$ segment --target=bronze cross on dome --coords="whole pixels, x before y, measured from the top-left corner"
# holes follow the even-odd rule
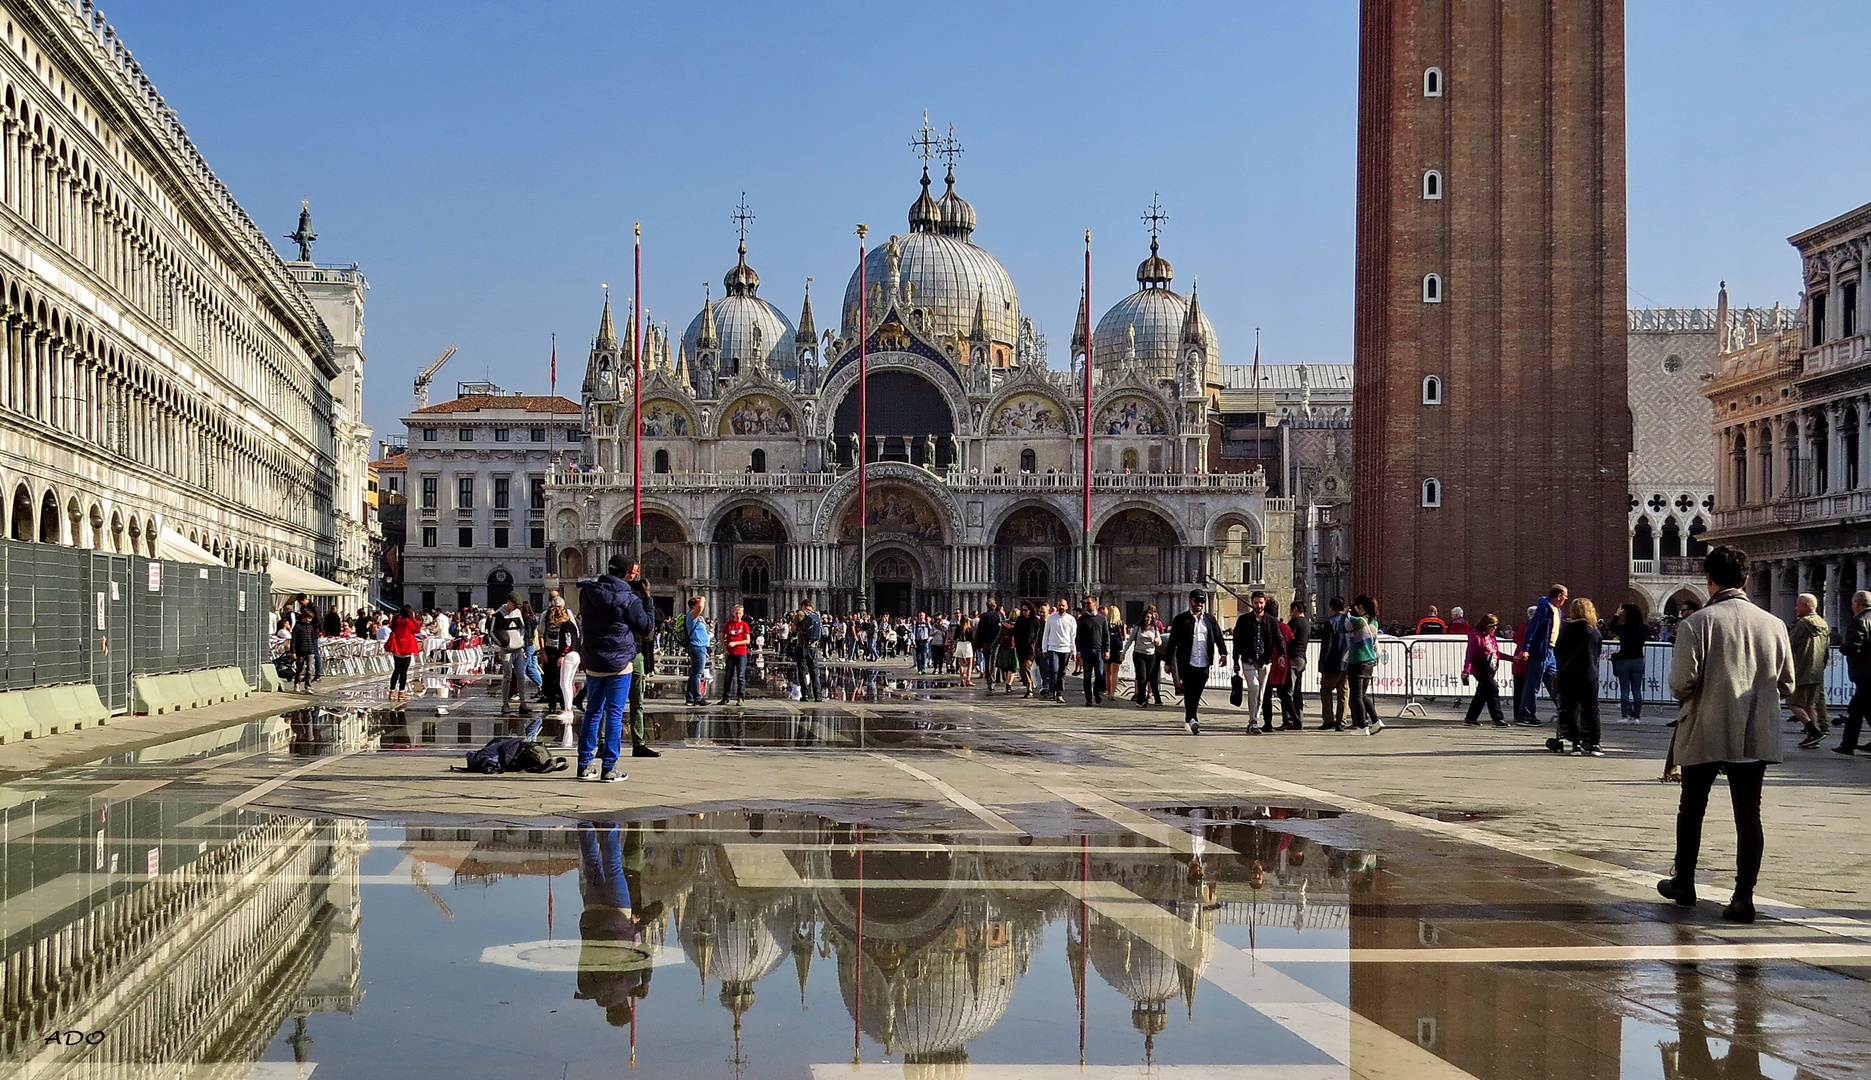
[[[747,232],[747,224],[756,218],[748,209],[745,199],[745,192],[743,191],[735,212],[731,218],[737,222],[737,229],[740,241],[744,244]]]
[[[929,124],[927,108],[923,112],[923,121],[909,144],[926,165],[929,159],[937,153],[942,141],[935,137],[935,129]]]
[[[1168,221],[1169,215],[1160,207],[1160,199],[1157,193],[1153,193],[1153,201],[1147,213],[1141,219],[1148,223],[1148,230],[1153,240],[1160,236],[1162,223]]]

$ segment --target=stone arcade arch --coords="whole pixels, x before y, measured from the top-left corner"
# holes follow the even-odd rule
[[[920,485],[897,480],[873,480],[869,489],[868,540],[873,565],[869,583],[875,610],[946,610],[949,581],[945,561],[950,532],[947,510]],[[841,583],[841,600],[847,611],[856,601],[856,561],[860,541],[859,502],[854,491],[839,506],[835,535],[838,546],[838,563],[853,570]],[[919,569],[914,575],[886,580],[875,573],[876,562],[895,550]],[[887,598],[882,590],[887,583],[892,593]]]
[[[750,620],[766,619],[776,614],[787,604],[778,589],[786,562],[788,531],[783,518],[770,508],[758,502],[747,501],[734,504],[717,518],[712,534],[710,553],[710,576],[721,592],[721,607],[737,603],[743,605]],[[761,592],[747,591],[744,585],[761,585]],[[765,573],[750,573],[758,564],[764,564]]]
[[[1109,516],[1094,536],[1095,579],[1102,589],[1101,604],[1119,604],[1128,620],[1140,619],[1146,603],[1156,603],[1160,611],[1172,611],[1171,598],[1189,579],[1188,559],[1176,528],[1158,511],[1144,507],[1129,507]]]
[[[994,535],[994,581],[1013,586],[1016,600],[1047,600],[1056,587],[1075,580],[1073,561],[1075,556],[1072,530],[1058,514],[1044,505],[1030,503],[1017,508],[1003,518]]]

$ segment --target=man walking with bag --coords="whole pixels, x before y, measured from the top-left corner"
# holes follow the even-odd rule
[[[1852,613],[1844,627],[1842,650],[1848,665],[1848,673],[1855,687],[1843,728],[1843,741],[1833,751],[1847,756],[1857,751],[1871,751],[1871,747],[1858,745],[1858,738],[1871,710],[1871,591],[1859,590],[1851,598]]]
[[[1227,664],[1227,648],[1218,620],[1206,611],[1206,594],[1201,590],[1193,590],[1189,595],[1189,609],[1178,615],[1172,624],[1169,637],[1168,659],[1172,666],[1178,691],[1184,698],[1185,732],[1199,736],[1199,711],[1202,695],[1212,669]]]
[[[1262,692],[1271,692],[1268,682],[1269,669],[1275,657],[1284,653],[1285,641],[1280,631],[1280,621],[1277,615],[1267,610],[1268,598],[1264,592],[1256,591],[1250,597],[1251,609],[1238,617],[1233,633],[1236,665],[1244,683],[1242,705],[1248,710],[1248,734],[1256,734],[1255,717],[1260,712]],[[1270,720],[1264,730],[1272,731]]]
[[[1754,922],[1753,894],[1763,855],[1764,837],[1760,813],[1762,787],[1767,765],[1782,761],[1780,702],[1794,691],[1795,679],[1792,651],[1785,625],[1752,603],[1744,592],[1749,566],[1744,551],[1720,545],[1704,558],[1710,602],[1677,627],[1671,676],[1671,691],[1681,703],[1681,713],[1673,734],[1671,757],[1682,769],[1682,793],[1677,820],[1674,876],[1658,881],[1658,893],[1684,907],[1695,907],[1697,869],[1703,819],[1711,789],[1719,772],[1728,776],[1738,843],[1735,892],[1722,918],[1741,923]]]

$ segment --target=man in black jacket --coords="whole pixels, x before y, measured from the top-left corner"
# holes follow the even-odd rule
[[[1172,667],[1178,691],[1184,698],[1186,732],[1199,735],[1199,709],[1202,695],[1212,669],[1227,664],[1227,647],[1218,620],[1206,611],[1206,594],[1201,590],[1193,590],[1189,595],[1189,609],[1176,617],[1170,628],[1167,659]]]
[[[1248,734],[1256,733],[1255,718],[1260,711],[1262,693],[1265,688],[1269,668],[1275,656],[1283,651],[1284,645],[1278,616],[1267,610],[1268,598],[1264,592],[1254,591],[1250,598],[1251,609],[1239,616],[1233,630],[1233,643],[1236,655],[1236,665],[1244,681],[1243,704],[1249,715]],[[1272,731],[1269,722],[1262,730]]]
[[[1083,609],[1077,619],[1075,647],[1080,659],[1084,684],[1085,701],[1088,706],[1100,705],[1103,699],[1104,683],[1104,659],[1110,631],[1109,621],[1100,611],[1097,596],[1086,596]]]
[[[1857,751],[1871,751],[1871,746],[1858,746],[1858,738],[1871,710],[1871,591],[1860,590],[1851,596],[1851,614],[1845,621],[1841,650],[1847,661],[1849,675],[1855,686],[1843,728],[1843,741],[1834,751],[1849,755]]]
[[[976,657],[980,658],[988,692],[992,693],[996,680],[1000,631],[1003,624],[1001,611],[996,601],[990,599],[974,625],[973,645]]]
[[[1301,690],[1301,681],[1307,666],[1308,645],[1311,637],[1311,624],[1303,604],[1296,601],[1290,607],[1290,616],[1286,624],[1292,636],[1285,644],[1288,667],[1287,679],[1279,686],[1279,698],[1282,709],[1282,729],[1303,730],[1303,694]]]
[[[802,692],[809,692],[811,701],[822,701],[822,692],[818,664],[818,651],[823,634],[823,623],[816,611],[812,600],[808,598],[803,601],[797,617],[797,636],[798,670]]]
[[[1022,602],[1020,615],[1014,621],[1014,635],[1016,658],[1022,683],[1025,689],[1024,698],[1034,697],[1034,664],[1039,649],[1044,616],[1037,611],[1034,602]]]
[[[1330,600],[1328,617],[1320,631],[1321,646],[1318,659],[1322,708],[1321,730],[1343,730],[1347,712],[1349,642],[1346,629],[1347,607],[1344,598],[1336,596]]]

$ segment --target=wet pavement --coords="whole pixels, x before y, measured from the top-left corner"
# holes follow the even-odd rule
[[[471,744],[503,722],[474,694],[392,710],[368,698],[225,728],[0,785],[0,1077],[806,1077],[1527,1078],[1847,1078],[1871,1072],[1871,927],[1801,908],[1744,928],[1657,903],[1611,866],[1478,833],[1489,811],[1404,813],[1287,784],[1204,783],[1235,765],[1172,763],[1164,751],[1004,722],[989,710],[905,705],[878,713],[805,703],[652,711],[661,761],[636,762],[641,780],[609,787],[550,777],[471,777],[444,771]]]

